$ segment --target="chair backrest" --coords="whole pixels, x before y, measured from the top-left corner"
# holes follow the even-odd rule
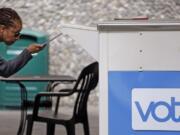
[[[89,95],[90,92],[97,86],[99,78],[99,66],[98,62],[95,62],[85,67],[80,74],[77,81],[76,82],[75,87],[74,85],[74,90],[77,90],[78,92],[78,93],[74,108],[74,114],[73,116],[77,119],[81,118],[86,112],[87,114],[87,103]]]

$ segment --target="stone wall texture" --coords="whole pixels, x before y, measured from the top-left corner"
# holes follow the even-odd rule
[[[0,7],[10,7],[14,9],[19,13],[22,18],[24,27],[29,28],[36,30],[45,32],[51,35],[58,33],[58,25],[62,23],[75,24],[91,26],[96,26],[96,22],[110,21],[116,18],[123,18],[141,16],[147,16],[151,19],[155,19],[176,20],[180,19],[180,0],[0,0]],[[68,74],[73,75],[77,77],[82,68],[86,65],[96,60],[87,54],[77,43],[67,36],[63,36],[52,42],[49,49],[49,74]],[[96,106],[98,105],[98,89],[94,92],[93,92],[90,98],[90,104]],[[65,104],[73,101],[74,97],[65,100],[64,103]],[[64,88],[65,86],[59,86]]]

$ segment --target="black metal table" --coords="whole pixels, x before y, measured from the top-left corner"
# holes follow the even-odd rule
[[[51,91],[51,89],[57,84],[53,85],[56,82],[67,83],[71,83],[77,80],[72,77],[73,76],[61,75],[42,75],[40,76],[14,76],[7,78],[0,77],[0,81],[3,81],[7,83],[15,83],[19,85],[21,92],[21,115],[19,127],[17,134],[18,135],[23,135],[25,126],[26,124],[27,108],[28,107],[23,106],[25,100],[26,102],[27,100],[27,91],[25,85],[24,86],[23,82],[49,82],[47,88],[48,90],[46,91]]]

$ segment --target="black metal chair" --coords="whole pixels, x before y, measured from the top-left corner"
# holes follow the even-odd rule
[[[35,121],[39,122],[43,122],[47,124],[47,135],[54,135],[55,129],[55,125],[58,124],[65,125],[66,129],[68,135],[75,135],[75,124],[79,123],[83,124],[84,130],[85,135],[89,135],[89,126],[87,108],[87,103],[90,92],[97,86],[98,82],[98,62],[94,62],[83,69],[78,78],[73,88],[74,89],[63,89],[58,92],[46,92],[37,94],[35,100],[35,104],[33,109],[33,113],[27,115],[27,130],[26,135],[30,135],[32,134],[33,124]],[[74,94],[77,93],[77,97],[75,103],[72,117],[69,119],[64,119],[58,118],[58,109],[60,97],[66,97]],[[57,100],[56,107],[55,111],[51,117],[39,115],[39,108],[40,102],[42,97],[57,97]]]
[[[57,85],[58,84],[65,83],[65,82],[69,84],[75,82],[76,80],[70,77],[66,76],[61,76],[51,75],[47,75],[49,76],[37,77],[40,79],[29,77],[31,78],[27,77],[18,76],[10,79],[10,82],[13,83],[18,84],[20,86],[21,96],[21,113],[20,122],[18,130],[17,135],[23,135],[26,123],[27,110],[34,107],[35,101],[33,100],[29,100],[27,97],[27,91],[25,85],[21,82],[23,81],[27,82],[36,81],[47,82],[48,80],[47,92],[52,92]],[[48,109],[48,108],[51,109],[52,105],[52,101],[51,97],[45,97],[47,98],[42,98],[44,99],[40,101],[39,106],[40,107]]]

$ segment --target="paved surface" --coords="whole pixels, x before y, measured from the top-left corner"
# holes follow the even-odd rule
[[[17,111],[11,110],[13,111],[0,111],[0,135],[16,135],[19,123],[20,113],[21,112]],[[99,122],[98,113],[97,109],[95,109],[91,108],[90,110],[89,108],[89,113],[90,131],[90,135],[98,135],[99,133]],[[43,123],[36,123],[34,124],[33,135],[46,135],[46,125]],[[66,131],[64,127],[60,125],[57,125],[55,135],[66,135]],[[76,135],[84,135],[83,130],[83,126],[80,124],[79,123],[76,127]],[[67,111],[64,112],[69,112],[69,110],[67,109],[63,109]]]

